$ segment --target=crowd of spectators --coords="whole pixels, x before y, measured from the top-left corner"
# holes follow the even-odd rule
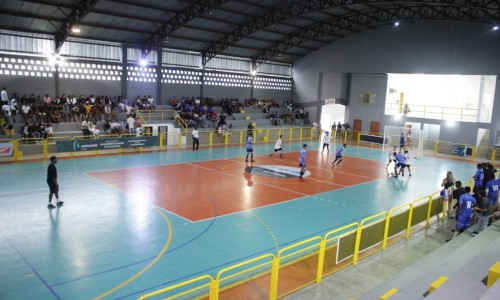
[[[48,94],[44,96],[31,94],[21,96],[16,93],[9,97],[6,88],[3,88],[1,96],[2,118],[4,126],[0,126],[1,131],[5,128],[11,129],[17,123],[25,124],[21,130],[22,136],[28,138],[45,138],[53,136],[52,125],[64,122],[71,122],[82,123],[81,128],[84,135],[96,135],[101,132],[97,128],[98,122],[105,122],[104,133],[130,133],[127,120],[119,120],[118,114],[123,113],[134,118],[136,110],[156,110],[154,99],[149,95],[137,96],[133,101],[121,96],[90,95],[86,96],[82,95],[78,96],[66,94],[53,98]],[[299,107],[295,107],[292,101],[284,103],[282,112],[278,112],[280,105],[273,99],[246,99],[242,101],[237,98],[228,98],[216,99],[208,97],[183,97],[179,99],[174,95],[170,102],[172,106],[187,123],[189,127],[212,127],[219,128],[221,121],[229,127],[225,120],[235,119],[233,113],[239,113],[246,108],[259,108],[273,124],[296,124],[296,119],[300,119],[302,124],[308,124],[308,113]],[[222,115],[218,114],[215,107],[222,107]],[[134,126],[133,131],[138,127]]]

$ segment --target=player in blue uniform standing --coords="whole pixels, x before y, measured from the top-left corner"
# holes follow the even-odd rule
[[[403,151],[404,147],[405,149],[405,143],[406,145],[405,140],[404,133],[401,133],[400,140],[400,152]]]
[[[336,158],[332,163],[332,167],[334,167],[336,162],[337,162],[336,166],[339,166],[343,159],[342,154],[343,150],[347,147],[346,144],[343,144],[343,146],[339,146],[336,151],[335,156],[336,154]]]
[[[486,185],[486,195],[489,201],[492,206],[492,210],[495,211],[498,205],[498,200],[500,185],[500,179],[494,179],[489,181]]]
[[[477,164],[477,170],[474,176],[473,175],[474,182],[474,186],[481,187],[483,186],[484,174],[484,170],[482,166],[482,163],[478,163],[480,164]]]
[[[247,140],[247,149],[246,162],[249,162],[248,157],[249,159],[249,154],[251,158],[251,162],[255,162],[253,158],[253,142],[252,133],[249,133],[249,136]]]
[[[469,186],[465,186],[465,193],[460,197],[458,201],[459,205],[459,211],[457,215],[457,221],[455,230],[452,231],[455,233],[460,234],[472,225],[471,224],[472,214],[475,206],[477,206],[475,198],[470,193],[471,190]]]
[[[300,152],[299,159],[300,174],[299,178],[302,180],[303,179],[302,177],[304,174],[307,167],[306,162],[306,156],[307,152],[306,147],[307,149],[307,144],[303,144],[303,148]]]

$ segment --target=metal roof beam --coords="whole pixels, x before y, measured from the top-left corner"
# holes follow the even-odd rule
[[[345,30],[356,26],[385,23],[401,20],[444,20],[463,21],[494,24],[499,19],[484,13],[489,9],[482,7],[475,7],[476,13],[464,15],[464,10],[470,10],[470,7],[456,6],[444,4],[439,4],[432,5],[432,9],[427,5],[420,3],[412,3],[411,6],[394,5],[390,7],[381,9],[378,8],[374,10],[366,12],[360,12],[333,20],[330,22],[311,27],[310,29],[278,42],[273,46],[267,49],[257,57],[253,59],[255,68],[262,63],[281,53],[285,53],[286,50],[301,44],[309,40],[317,38],[324,35],[328,35],[341,30]],[[486,14],[489,19],[484,19]]]
[[[92,7],[98,0],[81,0],[78,5],[78,6],[74,8],[65,22],[64,22],[55,35],[55,53],[59,53],[60,49],[67,38],[74,24],[75,24],[82,18],[89,13]]]
[[[22,12],[15,11],[3,9],[1,10],[0,11],[0,15],[12,16],[26,18],[36,19],[50,21],[61,22],[61,23],[66,21],[66,18],[58,18],[50,16],[42,16],[38,14]]]
[[[151,36],[148,39],[144,44],[144,48],[143,55],[145,56],[150,53],[153,47],[157,45],[166,38],[174,31],[205,12],[210,10],[216,6],[224,2],[226,0],[206,0],[202,1],[197,1],[176,14],[165,23]]]

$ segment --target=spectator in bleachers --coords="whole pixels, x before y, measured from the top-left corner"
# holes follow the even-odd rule
[[[29,126],[28,122],[25,122],[25,124],[21,129],[21,135],[23,139],[26,139],[30,137],[29,132]]]
[[[48,104],[50,104],[52,102],[52,98],[48,95],[50,94],[46,94],[44,98],[43,96],[43,103]]]
[[[91,133],[91,135],[92,133],[95,139],[98,136],[100,132],[98,128],[97,129],[97,125],[96,121],[94,121],[90,124],[89,129]]]
[[[135,133],[135,120],[131,114],[129,114],[126,120],[127,127],[128,129],[128,133],[132,134]]]
[[[66,100],[62,105],[61,116],[61,120],[64,122],[70,122],[71,120],[70,105]]]
[[[37,131],[38,131],[41,138],[46,139],[47,139],[48,135],[47,130],[46,132],[46,127],[45,123],[41,122],[39,122],[37,127]]]
[[[32,121],[31,110],[31,104],[30,106],[29,102],[23,102],[21,109],[21,111],[23,118],[26,124],[27,123]]]
[[[85,137],[87,137],[91,135],[90,129],[90,124],[87,118],[85,118],[82,123],[81,125],[81,129],[84,136]]]
[[[1,101],[1,105],[5,104],[9,102],[9,98],[8,96],[7,89],[8,88],[4,87],[3,88],[0,94],[1,94],[1,98],[0,96]]]
[[[47,139],[48,138],[52,138],[53,136],[53,128],[52,123],[49,122],[46,127],[45,130]]]

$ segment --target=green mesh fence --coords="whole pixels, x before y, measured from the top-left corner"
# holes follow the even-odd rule
[[[400,213],[392,216],[390,218],[388,237],[391,237],[406,230],[408,222],[409,216],[409,210]]]
[[[428,201],[417,206],[414,206],[413,209],[413,214],[412,219],[411,226],[414,226],[422,222],[426,221],[428,208]]]
[[[361,236],[360,245],[359,251],[362,251],[375,245],[383,241],[385,226],[385,218],[384,220],[371,224],[362,228]]]

